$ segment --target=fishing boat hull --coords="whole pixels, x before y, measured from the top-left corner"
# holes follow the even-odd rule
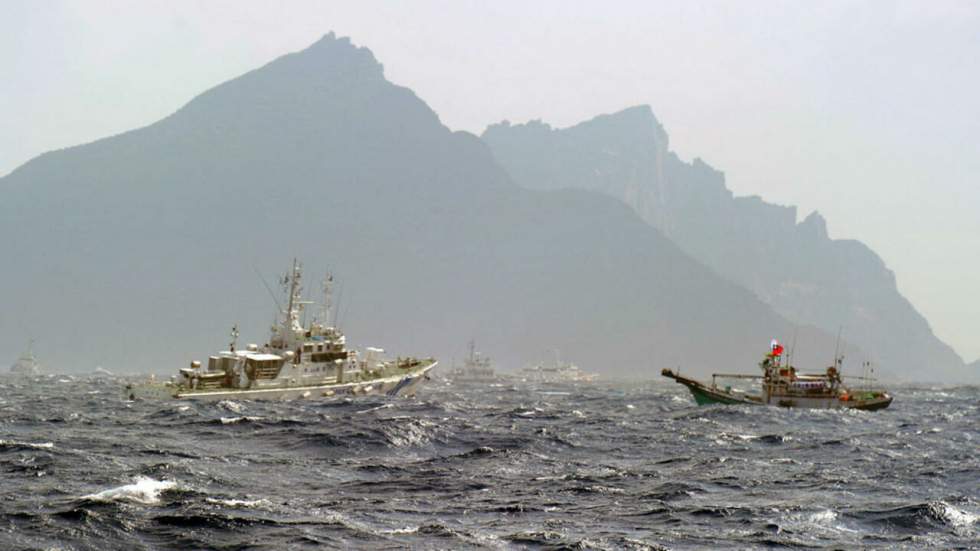
[[[749,405],[764,405],[793,408],[816,409],[853,409],[871,411],[887,408],[894,399],[886,393],[869,393],[841,396],[773,396],[765,397],[734,392],[720,389],[680,375],[669,369],[664,369],[661,375],[672,379],[688,388],[698,405],[722,404]]]
[[[413,396],[423,382],[428,379],[429,373],[439,362],[434,361],[394,376],[352,382],[294,386],[241,389],[188,390],[166,383],[144,383],[127,385],[125,399],[179,399],[209,401],[234,400],[272,400],[277,401],[331,399],[343,397],[375,395],[402,396]]]

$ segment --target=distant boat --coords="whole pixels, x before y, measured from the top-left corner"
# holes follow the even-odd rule
[[[169,382],[160,383],[153,381],[127,385],[125,389],[126,397],[132,399],[140,397],[209,400],[243,399],[256,400],[327,399],[335,397],[376,394],[397,395],[411,395],[438,363],[435,359],[398,358],[393,360],[384,358],[382,349],[368,347],[363,355],[346,347],[346,337],[338,328],[328,324],[331,279],[329,275],[323,285],[325,300],[322,305],[321,318],[306,324],[302,323],[304,306],[309,303],[301,298],[301,267],[294,259],[292,270],[282,280],[288,301],[277,324],[272,327],[268,343],[262,346],[248,344],[243,351],[237,348],[238,327],[232,329],[232,340],[229,349],[210,356],[206,365],[194,361]]]
[[[554,362],[550,364],[541,363],[522,369],[520,376],[527,382],[541,382],[545,383],[564,382],[591,382],[598,378],[596,374],[587,373],[583,371],[576,365],[569,362],[565,362],[560,359],[559,353],[556,349],[555,354]]]
[[[94,377],[114,377],[114,374],[109,370],[101,366],[97,366],[91,374]]]
[[[22,376],[35,376],[41,374],[42,370],[41,366],[34,355],[33,350],[33,339],[30,339],[27,351],[10,367],[10,374]]]
[[[500,378],[495,372],[490,358],[475,350],[475,341],[470,341],[469,346],[469,354],[461,367],[455,367],[451,369],[448,375],[453,382],[466,384],[493,383],[499,382]]]
[[[824,373],[812,374],[800,374],[788,361],[782,362],[783,347],[774,340],[769,351],[759,365],[763,375],[723,374],[713,374],[710,385],[681,375],[669,369],[662,369],[662,375],[688,387],[698,405],[719,404],[768,405],[795,408],[879,410],[889,407],[893,399],[887,392],[869,387],[874,379],[860,377],[865,383],[866,388],[851,388],[843,383],[841,372],[842,357],[835,358],[835,365],[828,367]],[[751,394],[734,390],[730,386],[718,387],[717,379],[744,379],[760,381],[761,389],[760,394]]]

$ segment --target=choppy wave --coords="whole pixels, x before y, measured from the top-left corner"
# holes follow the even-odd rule
[[[945,527],[969,528],[976,524],[978,518],[978,514],[965,511],[943,501],[939,500],[881,510],[874,510],[855,512],[853,516],[867,523],[883,526],[889,529],[914,533]]]
[[[354,400],[283,402],[224,401],[219,403],[122,401],[115,380],[78,380],[71,386],[49,377],[32,384],[8,384],[0,405],[0,472],[5,480],[0,548],[131,549],[136,541],[148,548],[503,548],[560,549],[973,548],[980,539],[977,444],[980,440],[980,388],[915,389],[882,412],[803,411],[732,406],[697,407],[683,388],[668,384],[464,388],[431,384],[415,399],[372,397]]]

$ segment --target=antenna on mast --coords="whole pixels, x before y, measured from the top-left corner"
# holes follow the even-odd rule
[[[26,357],[32,359],[32,361],[35,357],[33,351],[33,346],[35,342],[34,336],[30,336],[29,339],[28,348],[26,353]]]
[[[837,367],[839,374],[841,370],[843,357],[840,354],[840,341],[842,330],[842,326],[839,326],[839,329],[836,341],[834,359],[833,364],[836,369]]]
[[[798,324],[794,328],[794,332],[791,346],[789,354],[787,360],[787,365],[792,366],[792,361],[795,355],[795,347],[797,339],[798,329]]]
[[[253,269],[262,282],[267,291],[272,299],[278,310],[283,310],[279,302],[271,288],[256,266],[253,263]]]
[[[343,285],[341,285],[338,290],[337,297],[337,304],[335,308],[333,308],[333,321],[331,325],[334,327],[339,328],[339,319],[343,296]]]
[[[237,340],[239,336],[239,331],[236,323],[232,329],[230,335],[232,339],[229,348],[231,352],[235,352]]]
[[[302,301],[301,270],[301,265],[298,260],[294,258],[291,273],[284,276],[280,282],[288,294],[288,303],[286,309],[283,313],[283,329],[285,335],[292,335],[303,328],[300,323],[299,314],[306,302]],[[288,337],[293,340],[293,336]]]

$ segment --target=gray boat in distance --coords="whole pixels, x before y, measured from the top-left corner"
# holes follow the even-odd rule
[[[33,352],[34,339],[30,339],[27,350],[10,368],[9,373],[15,376],[31,377],[39,375],[43,372],[40,364],[37,360]]]
[[[490,358],[482,353],[477,351],[475,347],[475,341],[471,340],[469,344],[469,352],[461,367],[454,366],[449,373],[449,377],[454,383],[461,384],[473,384],[496,383],[501,381],[501,377],[496,374]]]

